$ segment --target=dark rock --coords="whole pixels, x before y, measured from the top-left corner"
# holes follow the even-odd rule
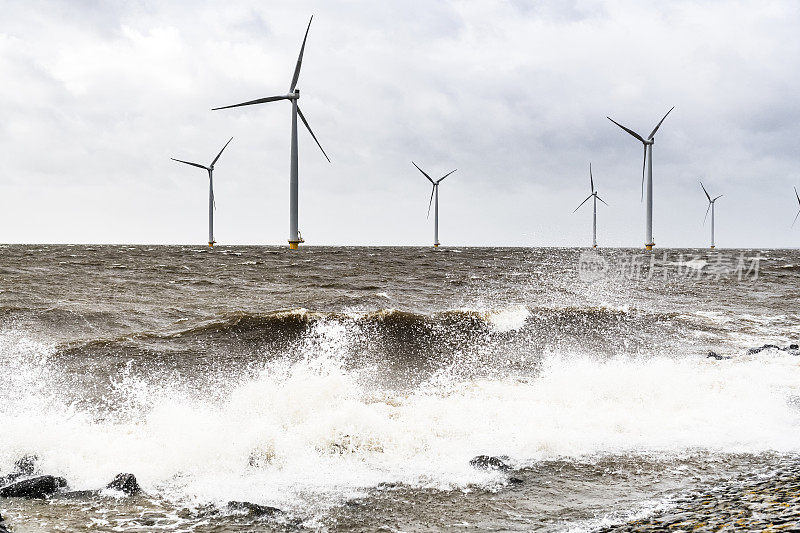
[[[731,357],[729,356],[724,356],[720,355],[713,351],[709,351],[706,357],[711,358],[717,360],[724,360],[731,359]]]
[[[778,346],[770,344],[766,344],[762,346],[757,348],[752,348],[747,351],[747,354],[750,355],[756,354],[760,352],[771,348],[780,350],[781,348]]]
[[[756,354],[767,349],[774,349],[786,352],[792,355],[800,355],[800,345],[796,344],[791,344],[784,348],[771,344],[766,344],[761,347],[756,348],[752,348],[747,351],[747,354],[750,355]]]
[[[63,478],[45,475],[14,482],[4,487],[0,488],[0,497],[44,498],[51,496],[59,489],[67,486],[66,480]]]
[[[106,487],[106,488],[120,491],[128,495],[132,495],[142,491],[134,475],[129,473],[119,473]]]
[[[522,484],[525,482],[520,478],[514,477],[510,477],[508,481],[511,484]]]
[[[226,505],[229,511],[245,512],[250,515],[259,517],[270,516],[270,517],[283,514],[283,511],[277,508],[268,506],[264,506],[248,502],[236,501],[231,501]]]
[[[507,471],[510,470],[510,466],[501,459],[497,457],[483,455],[479,455],[470,460],[469,464],[473,467],[478,469],[489,470]]]
[[[2,515],[0,515],[0,533],[10,533],[5,524]]]

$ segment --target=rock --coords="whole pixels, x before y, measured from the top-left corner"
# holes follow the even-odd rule
[[[272,517],[278,515],[283,514],[283,511],[277,508],[268,506],[264,506],[248,502],[238,501],[230,501],[227,505],[228,510],[240,512],[244,512],[250,515],[259,517],[268,516]]]
[[[0,533],[10,533],[6,526],[3,518],[1,514],[0,516]]]
[[[469,464],[473,467],[477,469],[490,470],[507,471],[511,469],[503,460],[497,457],[484,455],[479,455],[470,460]]]
[[[796,344],[789,344],[787,347],[783,348],[779,346],[771,344],[767,344],[756,348],[752,348],[747,351],[748,355],[756,354],[767,349],[774,349],[782,351],[789,353],[793,355],[800,355],[800,345]]]
[[[117,490],[129,495],[135,494],[141,491],[141,489],[134,475],[129,473],[120,473],[105,487],[108,489]]]
[[[0,497],[44,498],[51,496],[60,488],[68,486],[64,478],[45,475],[14,482],[4,487],[0,488]]]
[[[717,360],[724,360],[731,359],[731,357],[729,356],[724,356],[720,355],[713,351],[709,351],[706,357],[711,358]]]
[[[770,344],[766,344],[762,346],[757,348],[752,348],[747,351],[747,354],[750,355],[756,354],[760,352],[771,348],[780,350],[781,348],[778,346]]]
[[[515,477],[510,477],[507,481],[511,484],[523,484],[524,482],[521,478]]]

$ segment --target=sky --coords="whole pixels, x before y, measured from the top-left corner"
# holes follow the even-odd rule
[[[291,106],[286,101],[212,112],[212,108],[287,92],[307,22],[314,14],[299,81],[300,105],[332,162],[328,164],[305,129],[299,132],[300,228],[307,245],[430,245],[433,240],[433,220],[426,217],[431,184],[412,166],[412,159],[435,178],[458,168],[440,187],[440,240],[444,246],[583,246],[591,243],[591,205],[572,211],[589,193],[588,164],[592,163],[595,185],[609,206],[598,206],[598,241],[601,246],[643,246],[645,238],[644,205],[640,200],[642,145],[606,119],[606,115],[646,136],[668,109],[676,106],[657,134],[654,147],[654,239],[658,247],[707,246],[711,227],[702,221],[708,205],[698,180],[716,197],[716,238],[718,247],[799,247],[800,224],[790,227],[799,207],[792,188],[800,185],[800,1],[498,1],[178,1],[0,1],[0,243],[206,243],[208,187],[205,171],[170,161],[171,157],[208,164],[230,136],[234,138],[215,168],[215,237],[219,244],[286,245]]]

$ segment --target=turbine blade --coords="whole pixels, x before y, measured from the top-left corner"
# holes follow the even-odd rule
[[[657,131],[662,123],[675,107],[674,105],[664,116],[655,127],[648,137],[648,140],[652,140]]]
[[[180,162],[189,165],[204,169],[209,170],[206,166],[199,164],[186,161],[173,158],[170,158],[174,161]]]
[[[598,200],[605,204],[605,205],[609,206],[609,204],[603,200],[603,199],[598,196],[596,196]]]
[[[608,119],[628,133],[640,141],[644,143],[645,141],[641,136],[632,130],[620,124],[609,117],[607,116]]]
[[[225,149],[232,140],[233,138],[232,136],[227,143],[226,143],[212,162],[211,167],[215,166],[214,165],[218,160]]]
[[[436,187],[435,183],[432,188],[432,191],[429,203],[429,205],[427,217],[429,218],[430,214],[430,211],[434,195]]]
[[[793,228],[797,220],[800,215],[800,211],[799,210],[793,222],[792,226]]]
[[[798,195],[798,192],[795,186],[794,189],[799,205],[800,203],[800,195]]]
[[[456,171],[458,169],[455,169],[453,170],[442,177],[438,180],[436,182],[437,185],[441,182],[447,177]]]
[[[298,106],[297,109],[298,114],[302,121],[305,126],[308,130],[320,149],[330,164],[331,160],[329,158],[322,147],[312,130],[309,124]]]
[[[593,183],[592,168],[590,162],[589,166],[590,174],[590,180],[591,192],[594,193],[595,191]]]
[[[310,27],[311,22],[313,19],[313,14],[309,21],[298,58],[290,87],[289,92],[294,92],[298,81],[300,71],[305,47],[308,34]]]
[[[718,199],[724,196],[725,195],[720,195],[716,197],[712,200],[710,201],[714,202]]]
[[[412,164],[428,179],[431,183],[435,185],[435,184],[434,180],[414,162],[412,160]]]
[[[705,223],[712,204],[710,202],[709,204],[704,218],[703,225],[705,224]]]
[[[645,180],[645,171],[647,155],[647,147],[648,146],[644,145],[643,160],[643,169],[641,187],[641,195],[640,202],[643,201],[644,186]]]
[[[592,198],[593,194],[590,194],[585,200],[578,205],[573,212],[573,213],[575,212],[591,198]]]
[[[701,181],[700,183],[702,188],[710,203],[712,201],[710,196],[709,194],[703,185]]]
[[[232,105],[215,108],[211,110],[217,110],[226,109],[257,104],[265,103],[269,102],[282,100],[290,98],[285,95],[283,96],[274,96],[262,98],[254,100]]]

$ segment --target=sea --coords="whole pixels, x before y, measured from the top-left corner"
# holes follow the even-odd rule
[[[610,531],[669,509],[680,497],[750,476],[768,479],[773,471],[800,463],[800,356],[793,344],[800,342],[800,250],[656,249],[358,247],[168,246],[5,245],[0,246],[0,476],[11,474],[24,457],[38,474],[63,477],[68,484],[48,499],[0,498],[0,513],[12,532],[465,531]],[[131,496],[105,486],[119,473],[134,474],[142,491]]]

